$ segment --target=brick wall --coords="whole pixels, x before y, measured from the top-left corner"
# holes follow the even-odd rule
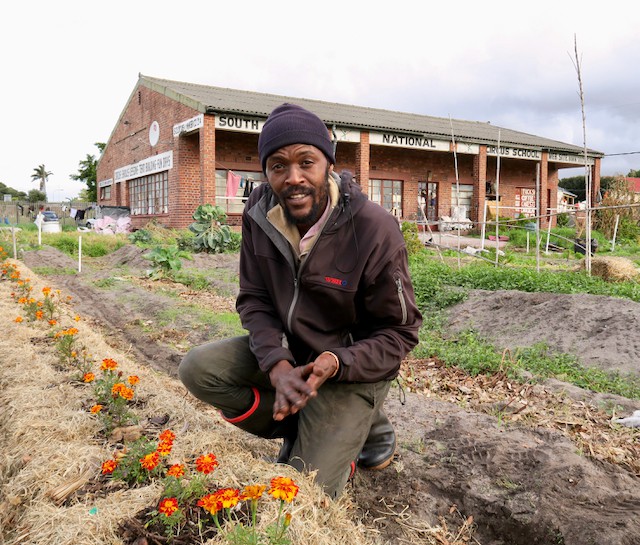
[[[200,204],[216,204],[215,169],[261,172],[257,149],[258,134],[215,130],[215,116],[204,115],[204,126],[196,132],[174,138],[172,132],[173,126],[199,114],[195,109],[144,87],[137,87],[119,119],[98,166],[98,181],[113,178],[114,170],[169,150],[173,151],[173,167],[169,172],[169,214],[153,216],[133,216],[133,227],[141,227],[153,218],[167,227],[182,228],[191,224],[193,211]],[[363,130],[360,143],[337,143],[335,172],[347,169],[352,171],[364,192],[368,192],[370,179],[403,180],[403,219],[416,219],[418,203],[418,182],[438,183],[438,203],[437,216],[450,215],[456,178],[454,153],[447,153],[369,145],[369,133]],[[486,157],[486,146],[480,146],[480,156],[457,154],[459,184],[474,186],[474,204],[469,214],[472,220],[482,219],[487,181],[496,181],[496,157]],[[515,216],[515,196],[519,187],[535,188],[535,162],[502,158],[500,176],[501,216]],[[558,170],[552,163],[543,168],[541,197],[543,210],[550,206],[555,207],[558,177]],[[110,199],[99,204],[129,205],[128,184],[123,182],[113,185]],[[149,128],[154,120],[160,125],[160,141],[153,148],[149,142]],[[240,224],[240,215],[229,216],[229,223],[236,225]],[[595,179],[599,180],[600,160],[593,168]]]

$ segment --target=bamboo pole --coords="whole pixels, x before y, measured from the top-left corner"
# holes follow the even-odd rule
[[[80,273],[82,270],[82,235],[79,235],[78,240],[78,272]]]
[[[452,140],[452,145],[454,157],[454,162],[456,185],[456,207],[459,212],[459,176],[457,156],[457,151],[454,132],[452,122],[451,116],[449,116],[451,130]],[[457,252],[458,270],[462,269],[461,268],[461,261],[460,254],[461,250],[460,246],[461,238],[460,227],[460,223],[458,220],[457,231]]]
[[[495,234],[496,238],[495,255],[495,265],[498,266],[499,246],[499,232],[500,206],[499,202],[500,188],[500,168],[501,164],[500,159],[501,155],[500,151],[501,139],[501,133],[499,128],[498,130],[497,149],[496,172],[496,227]]]
[[[536,216],[535,221],[536,227],[536,270],[539,274],[540,270],[540,229],[541,207],[541,200],[540,196],[541,186],[541,166],[539,162],[536,165]]]
[[[487,215],[487,206],[486,197],[485,199],[483,211],[483,220],[481,228],[481,250],[484,250],[485,240],[486,229]]]
[[[583,146],[586,188],[586,237],[585,264],[587,274],[591,276],[591,211],[592,189],[591,170],[588,164],[588,157],[586,139],[586,120],[584,94],[580,59],[578,54],[577,37],[574,33],[574,51],[575,59],[574,64],[577,74],[579,86],[579,93],[581,108],[583,136]]]
[[[16,259],[17,259],[17,243],[16,238],[15,229],[13,226],[11,229],[12,234],[13,252],[13,258]]]

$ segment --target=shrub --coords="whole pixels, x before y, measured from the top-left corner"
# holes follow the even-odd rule
[[[408,255],[413,255],[420,252],[424,247],[422,243],[419,238],[418,229],[417,224],[412,222],[402,222],[401,228],[407,249]]]

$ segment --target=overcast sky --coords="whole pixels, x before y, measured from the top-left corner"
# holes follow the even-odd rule
[[[218,1],[114,0],[108,2],[23,0],[6,9],[0,22],[2,125],[0,132],[0,181],[16,189],[28,191],[39,186],[30,177],[40,163],[53,173],[47,182],[50,201],[77,196],[84,185],[70,179],[87,154],[99,155],[94,142],[106,142],[141,73],[155,77],[452,118],[481,121],[578,145],[584,145],[578,79],[573,62],[575,34],[581,59],[585,101],[587,146],[607,154],[602,163],[602,175],[625,174],[631,169],[640,169],[640,154],[613,155],[640,151],[640,41],[638,37],[639,4],[614,0],[598,4],[573,1],[533,2],[458,0],[453,2],[395,1]],[[561,177],[584,173],[584,169],[561,171]]]

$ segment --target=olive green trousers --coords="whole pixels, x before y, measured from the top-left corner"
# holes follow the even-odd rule
[[[184,358],[179,367],[179,377],[191,393],[199,399],[219,409],[226,420],[245,430],[265,438],[296,437],[288,463],[300,471],[316,472],[316,482],[322,486],[328,495],[335,498],[341,494],[350,475],[352,462],[356,460],[367,438],[373,421],[382,407],[390,386],[390,380],[373,383],[348,383],[328,381],[321,386],[316,396],[297,414],[278,423],[272,418],[275,393],[267,375],[261,371],[249,346],[249,336],[242,336],[209,343],[193,348]]]

